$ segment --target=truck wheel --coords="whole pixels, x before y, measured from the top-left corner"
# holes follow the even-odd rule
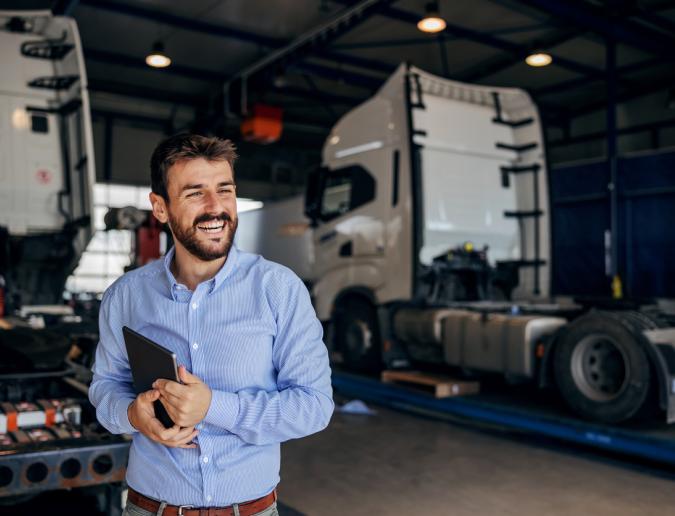
[[[650,361],[640,342],[642,325],[633,317],[624,317],[621,313],[595,312],[583,316],[572,322],[560,336],[556,345],[554,359],[554,374],[559,391],[569,406],[583,417],[606,423],[617,423],[633,417],[647,401],[652,385]]]
[[[352,298],[345,301],[336,318],[336,341],[338,350],[342,352],[344,364],[350,370],[374,373],[379,372],[382,368],[381,348],[379,331],[375,309],[371,304],[364,300],[356,298]]]

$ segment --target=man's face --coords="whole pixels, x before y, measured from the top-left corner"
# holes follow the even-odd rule
[[[194,256],[203,261],[211,261],[227,256],[231,247],[238,224],[235,188],[232,170],[227,161],[208,161],[202,158],[177,162],[167,171],[167,189],[169,200],[168,204],[159,196],[151,194],[154,215],[162,222],[168,222],[175,240]]]

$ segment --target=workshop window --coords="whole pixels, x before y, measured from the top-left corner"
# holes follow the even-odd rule
[[[132,206],[146,210],[151,209],[148,197],[151,188],[135,186],[98,183],[94,185],[94,222],[95,232],[85,251],[81,257],[77,267],[66,283],[66,290],[70,292],[79,292],[102,293],[105,289],[124,273],[124,268],[130,265],[132,257],[133,235],[131,231],[123,230],[115,230],[105,231],[104,216],[110,208],[117,207]]]

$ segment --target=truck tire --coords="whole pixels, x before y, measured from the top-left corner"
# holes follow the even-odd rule
[[[374,307],[366,300],[352,296],[344,301],[336,316],[336,325],[335,332],[337,348],[342,354],[345,367],[349,370],[370,373],[376,373],[382,370],[382,362],[380,336],[376,313]]]
[[[650,361],[641,341],[643,337],[641,331],[651,326],[651,320],[633,312],[619,313],[597,311],[587,314],[571,322],[558,339],[554,353],[554,373],[557,386],[566,403],[576,412],[586,418],[605,423],[617,423],[634,417],[646,403],[652,390],[652,373]]]

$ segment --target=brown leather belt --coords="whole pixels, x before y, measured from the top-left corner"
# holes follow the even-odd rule
[[[235,516],[232,506],[224,507],[212,507],[194,508],[191,506],[185,506],[167,505],[162,514],[164,516]],[[258,499],[238,504],[239,512],[239,516],[250,516],[263,511],[271,506],[277,500],[276,491],[274,491],[269,494]],[[128,500],[135,505],[145,510],[156,513],[159,509],[161,503],[143,495],[128,487]]]

